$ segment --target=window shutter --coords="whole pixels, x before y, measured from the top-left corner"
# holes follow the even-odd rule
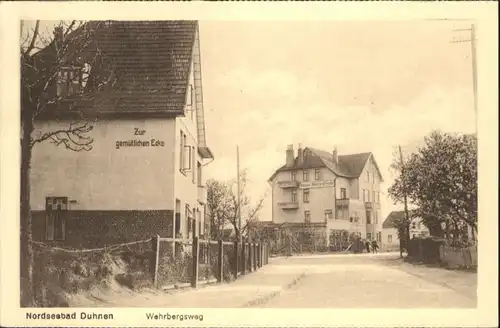
[[[183,169],[187,171],[189,171],[191,168],[191,147],[186,145],[184,147],[184,165]]]
[[[194,157],[195,151],[195,147],[192,147],[192,157],[191,161],[192,165],[192,183],[195,184],[196,180],[196,170],[194,170],[195,166],[195,155]]]
[[[184,168],[184,140],[183,133],[184,132],[180,131],[180,147],[179,152],[180,150],[180,157],[179,155],[180,161],[180,170],[183,170]]]

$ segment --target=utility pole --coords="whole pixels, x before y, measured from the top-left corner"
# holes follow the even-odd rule
[[[451,43],[459,43],[470,42],[471,48],[472,73],[473,83],[474,108],[477,117],[477,106],[478,108],[477,101],[477,67],[476,38],[476,29],[475,24],[472,24],[470,29],[459,29],[453,30],[454,32],[465,31],[470,31],[470,39],[452,41]]]
[[[475,24],[471,24],[471,28],[467,29],[460,29],[454,30],[454,32],[465,31],[470,31],[470,40],[464,39],[466,40],[456,40],[451,43],[459,43],[470,42],[471,48],[472,72],[473,86],[474,108],[476,119],[476,129],[477,127],[477,114],[478,116],[477,109],[478,105],[477,84],[477,62],[476,43],[477,39],[476,38],[476,29]],[[475,239],[474,232],[469,225],[468,227],[471,231],[467,234],[472,235],[473,240]]]
[[[240,173],[239,154],[239,146],[237,146],[237,197],[238,209],[237,213],[238,217],[238,235],[240,244],[242,243],[242,239],[241,222],[241,211],[240,192]]]
[[[409,217],[407,202],[407,198],[406,189],[405,191],[403,187],[404,213],[405,211],[405,224],[404,228],[405,242],[407,243],[409,240],[409,226],[410,222]],[[401,175],[404,180],[405,173],[405,169],[401,147],[400,145],[398,146],[399,152],[400,161],[401,169]],[[401,237],[400,240],[400,254],[402,257],[402,252]]]

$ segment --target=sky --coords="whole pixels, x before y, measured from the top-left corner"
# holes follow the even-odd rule
[[[386,217],[392,210],[401,209],[401,204],[394,205],[386,193],[394,178],[389,169],[396,145],[401,145],[406,154],[422,144],[424,136],[434,129],[450,132],[475,133],[475,120],[472,89],[472,70],[470,43],[451,43],[457,39],[464,40],[470,38],[467,31],[457,32],[452,30],[470,27],[467,22],[433,21],[391,22],[302,22],[200,21],[200,39],[207,142],[216,157],[207,167],[205,177],[224,180],[236,178],[236,144],[240,150],[240,167],[247,169],[250,181],[247,193],[255,200],[267,194],[260,220],[271,220],[271,202],[267,180],[285,161],[285,150],[288,144],[310,146],[331,152],[336,146],[340,154],[373,152],[384,179],[381,200],[382,216]]]
[[[337,147],[339,154],[373,152],[384,179],[381,189],[381,213],[384,218],[393,210],[402,209],[402,204],[394,204],[386,193],[394,178],[389,169],[396,146],[401,145],[405,154],[415,150],[423,141],[424,136],[434,129],[450,132],[472,133],[476,131],[472,89],[472,68],[470,43],[452,43],[453,40],[466,40],[470,37],[467,31],[452,31],[471,27],[466,21],[356,21],[199,21],[203,87],[207,141],[216,159],[206,167],[205,178],[228,180],[236,178],[236,145],[240,150],[240,167],[247,170],[249,181],[247,192],[254,201],[265,196],[264,207],[260,215],[261,220],[271,220],[270,188],[267,181],[277,168],[284,164],[286,146],[292,143],[297,150],[299,144],[330,151]],[[46,20],[40,25],[44,34],[49,34],[55,23]]]

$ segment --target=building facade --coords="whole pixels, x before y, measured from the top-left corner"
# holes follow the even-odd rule
[[[101,32],[95,35],[105,62],[112,63],[113,85],[102,98],[106,101],[92,103],[76,101],[81,111],[94,126],[87,136],[93,139],[91,149],[73,151],[50,142],[39,143],[33,150],[31,182],[31,201],[34,240],[80,247],[96,246],[144,239],[157,235],[164,237],[180,236],[187,238],[206,235],[205,212],[206,195],[203,167],[214,158],[206,143],[202,88],[198,23],[194,21],[166,21],[162,22],[112,22],[101,27]],[[41,134],[67,128],[71,121],[70,109],[62,106],[35,121],[36,133]],[[67,75],[59,74],[54,91],[60,93],[67,81]],[[104,72],[96,66],[90,70],[90,76]]]
[[[400,242],[398,231],[395,222],[402,221],[405,215],[404,211],[392,211],[384,221],[382,227],[382,247],[388,249],[392,249],[399,248]],[[412,212],[410,210],[409,215],[411,216],[410,221],[410,238],[421,237],[425,237],[430,236],[429,230],[423,223],[420,217],[412,216]]]
[[[300,145],[296,156],[294,152],[293,145],[289,145],[286,151],[286,163],[273,174],[269,181],[272,187],[272,213],[273,223],[277,225],[294,226],[297,234],[312,228],[315,241],[331,246],[347,238],[350,234],[355,234],[362,238],[381,240],[380,199],[380,184],[383,180],[373,155],[369,153],[342,155],[338,155],[336,149],[331,153],[308,147],[303,149]]]

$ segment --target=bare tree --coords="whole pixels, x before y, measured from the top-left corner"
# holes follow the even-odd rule
[[[260,212],[263,207],[264,198],[262,197],[255,202],[253,202],[246,192],[246,188],[248,183],[247,170],[243,170],[240,174],[240,202],[238,205],[238,199],[236,181],[234,180],[223,182],[212,180],[207,181],[207,205],[212,228],[212,238],[219,238],[222,234],[222,230],[227,223],[232,227],[236,234],[236,241],[242,236],[247,235],[249,230],[255,227],[259,219]],[[240,232],[239,223],[238,212],[241,207],[242,224]]]
[[[53,33],[42,31],[40,21],[36,21],[33,28],[26,28],[28,22],[23,22],[20,50],[21,76],[20,86],[21,90],[21,197],[21,306],[34,306],[33,271],[34,262],[32,244],[32,224],[30,202],[30,173],[33,147],[43,142],[51,142],[57,145],[63,145],[71,151],[88,151],[92,149],[93,139],[87,134],[93,129],[93,123],[85,118],[83,112],[76,110],[76,105],[86,100],[92,100],[100,89],[109,83],[109,79],[100,78],[89,83],[92,76],[91,68],[98,65],[100,51],[94,36],[103,23],[88,23],[80,21],[62,21],[56,24]],[[71,112],[74,116],[65,124],[58,124],[57,128],[38,130],[36,123],[37,119],[46,115],[58,108],[64,108],[66,112]]]

